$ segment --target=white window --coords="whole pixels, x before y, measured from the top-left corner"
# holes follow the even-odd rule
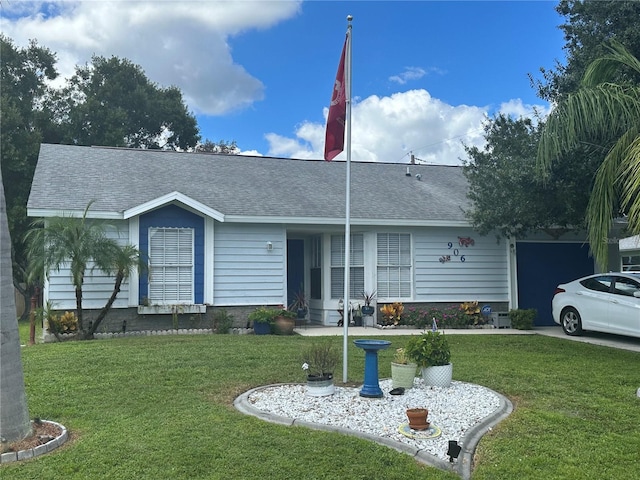
[[[362,234],[352,234],[350,240],[350,287],[349,295],[351,299],[361,297],[364,290],[364,240]],[[336,235],[331,237],[331,298],[336,299],[343,298],[344,294],[344,279],[345,247],[344,236]]]
[[[152,304],[164,305],[173,304],[194,304],[194,230],[190,228],[149,228],[149,299]]]
[[[385,233],[379,233],[377,236],[377,296],[384,298],[410,298],[412,289],[411,274],[412,263],[411,254],[411,239],[409,234]]]

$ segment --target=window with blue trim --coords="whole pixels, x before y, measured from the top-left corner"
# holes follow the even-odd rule
[[[194,228],[149,228],[149,299],[151,304],[163,305],[172,304],[194,304]]]

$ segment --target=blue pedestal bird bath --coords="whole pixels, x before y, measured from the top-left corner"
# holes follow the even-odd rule
[[[370,339],[361,339],[359,340],[354,340],[354,344],[365,351],[365,365],[364,384],[360,392],[360,396],[371,398],[379,398],[383,397],[383,393],[379,385],[378,368],[378,351],[387,348],[391,343],[390,341]]]

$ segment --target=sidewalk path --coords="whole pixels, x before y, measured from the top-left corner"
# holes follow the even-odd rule
[[[439,330],[449,335],[544,335],[570,341],[577,341],[585,343],[622,349],[631,351],[640,352],[640,338],[629,337],[595,332],[586,332],[580,336],[569,336],[565,334],[560,326],[548,326],[544,327],[536,327],[532,330],[520,330],[508,328],[492,329],[445,329]],[[401,328],[395,329],[383,329],[375,327],[349,327],[347,334],[351,337],[414,335],[420,334],[422,330]],[[343,336],[343,328],[332,326],[314,326],[310,325],[301,327],[295,329],[295,333],[304,336]]]

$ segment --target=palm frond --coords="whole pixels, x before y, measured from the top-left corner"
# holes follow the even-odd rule
[[[569,96],[549,117],[542,132],[538,149],[538,164],[543,173],[548,173],[553,162],[562,154],[571,150],[580,142],[606,142],[616,138],[638,123],[640,118],[640,87],[626,87],[613,84],[603,84],[592,88],[584,88]],[[595,145],[607,150],[610,145],[602,144]]]
[[[640,75],[640,60],[637,58],[619,42],[612,40],[606,47],[610,53],[593,61],[586,69],[582,82],[582,86],[587,87],[592,87],[600,84],[614,81],[619,75],[621,65],[628,66],[626,67]]]
[[[640,234],[640,128],[635,130],[635,136],[625,150],[624,161],[621,166],[621,182],[622,186],[621,199],[621,206],[627,214],[628,222],[628,228],[631,235]]]

